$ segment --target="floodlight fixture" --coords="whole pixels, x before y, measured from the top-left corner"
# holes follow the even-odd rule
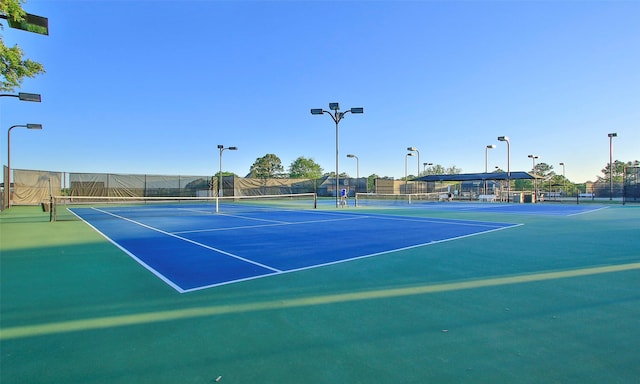
[[[532,159],[532,170],[534,178],[534,194],[537,198],[537,177],[535,169],[535,160],[539,158],[537,155],[536,155],[531,154],[527,157]]]
[[[336,154],[335,159],[335,183],[336,203],[336,207],[340,207],[340,202],[338,192],[340,188],[339,183],[339,148],[338,141],[339,123],[344,117],[348,113],[360,114],[364,113],[364,108],[360,107],[352,108],[342,112],[339,111],[340,107],[338,102],[331,102],[329,106],[330,111],[326,111],[320,108],[313,108],[310,110],[312,115],[316,115],[327,114],[331,117],[335,124],[336,131],[335,136],[335,150]]]
[[[608,136],[610,140],[610,157],[609,168],[610,188],[610,200],[612,200],[613,192],[613,166],[614,168],[613,161],[613,137],[617,137],[617,133],[609,133]]]
[[[5,184],[7,187],[5,196],[5,201],[4,203],[7,208],[10,208],[11,203],[10,198],[11,190],[10,192],[11,164],[11,148],[10,144],[11,140],[11,131],[15,128],[23,128],[41,130],[42,128],[42,124],[35,124],[30,123],[26,124],[20,124],[11,126],[8,130],[7,135],[7,176],[6,180],[7,184]]]
[[[498,141],[502,141],[507,143],[507,202],[511,201],[510,200],[510,183],[511,185],[510,178],[510,141],[508,136],[499,136],[497,139]]]
[[[37,102],[41,102],[41,96],[40,94],[30,93],[20,92],[17,94],[0,94],[0,97],[15,97],[22,101]]]
[[[229,147],[226,149],[233,150],[238,150],[238,148],[234,146],[230,147]]]
[[[18,95],[19,100],[23,101],[36,102],[41,102],[41,95],[39,94],[29,93],[20,92]]]

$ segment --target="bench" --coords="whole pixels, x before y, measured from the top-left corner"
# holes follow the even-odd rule
[[[496,196],[492,194],[490,195],[479,195],[478,198],[479,201],[495,202],[496,200]]]
[[[595,196],[595,194],[593,193],[580,193],[579,196],[581,198],[594,198]]]

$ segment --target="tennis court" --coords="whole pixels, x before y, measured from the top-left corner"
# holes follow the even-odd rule
[[[72,208],[71,211],[160,278],[180,292],[195,290],[233,282],[316,267],[395,252],[401,250],[512,227],[516,224],[462,220],[413,218],[386,215],[360,214],[355,211],[330,212],[313,210],[271,209],[261,206],[252,206],[251,211],[246,209],[217,212],[209,205],[176,204],[178,205],[89,208]]]
[[[563,204],[440,203],[368,206],[335,208],[335,201],[318,201],[318,208],[275,209],[208,207],[181,202],[179,206],[117,207],[112,204],[70,206],[55,223],[38,207],[14,207],[0,214],[0,352],[2,356],[1,383],[81,382],[86,383],[391,383],[635,383],[640,375],[637,347],[640,341],[640,209],[637,205]]]

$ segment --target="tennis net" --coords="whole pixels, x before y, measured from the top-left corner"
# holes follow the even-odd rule
[[[404,206],[409,204],[431,202],[438,201],[442,199],[441,193],[423,193],[401,194],[367,193],[356,193],[356,199],[359,206],[390,206],[399,205]]]
[[[233,213],[267,211],[298,210],[313,209],[317,208],[317,197],[315,193],[302,193],[298,194],[290,194],[247,196],[201,197],[106,197],[94,196],[55,196],[53,200],[51,221],[72,220],[76,217],[73,213],[73,208],[92,208],[109,212],[124,212],[141,216],[178,216],[224,213]]]

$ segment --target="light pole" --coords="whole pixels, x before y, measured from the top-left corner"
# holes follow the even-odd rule
[[[0,97],[13,97],[17,98],[21,101],[37,102],[41,102],[41,94],[27,93],[21,92],[17,94],[0,94]],[[10,203],[10,173],[8,173],[6,179],[4,180],[5,186],[7,186],[5,197],[2,203],[4,207],[8,208]],[[8,166],[9,169],[9,163]]]
[[[562,162],[558,164],[561,165],[563,170],[563,191],[565,195],[567,193],[566,189],[566,185],[565,168],[565,164],[566,163]]]
[[[332,112],[325,110],[321,108],[313,108],[310,110],[312,115],[328,114],[332,119],[335,123],[336,131],[336,143],[335,147],[336,152],[335,161],[335,177],[336,181],[335,183],[336,191],[335,189],[336,197],[336,208],[340,208],[339,199],[339,158],[338,131],[339,123],[344,117],[347,113],[360,114],[364,113],[364,108],[360,107],[352,108],[346,111],[342,112],[338,111],[340,110],[339,103],[335,102],[333,103],[329,103],[329,108]]]
[[[612,144],[614,136],[615,137],[617,137],[617,133],[609,133],[608,136],[610,140],[610,160],[609,164],[610,182],[610,200],[612,200],[613,192],[613,161],[612,156],[613,148]]]
[[[485,174],[487,174],[488,172],[488,150],[496,148],[496,145],[492,144],[488,145],[486,145],[485,150]],[[485,175],[484,192],[485,196],[487,193],[487,184],[486,175]]]
[[[238,148],[234,146],[226,147],[222,145],[216,145],[219,150],[219,171],[217,183],[218,185],[218,192],[216,196],[216,214],[219,210],[219,197],[223,195],[222,171],[222,156],[223,152],[225,149],[232,150],[237,150]]]
[[[356,185],[355,192],[355,205],[357,208],[358,204],[358,194],[359,174],[359,159],[356,155],[352,154],[347,154],[347,157],[350,158],[354,158],[356,159],[357,169]]]
[[[510,141],[508,136],[500,136],[496,139],[499,141],[502,141],[507,143],[507,173],[508,191],[507,202],[511,201],[510,200]]]
[[[532,159],[532,170],[534,178],[534,197],[536,200],[537,202],[537,177],[535,169],[535,159],[538,159],[539,157],[531,154],[527,157]],[[543,184],[543,188],[544,190],[544,186]]]
[[[41,96],[40,94],[28,93],[21,92],[17,94],[0,94],[0,97],[15,97],[22,101],[37,102],[41,102]]]
[[[410,152],[411,153],[407,153],[405,157],[405,194],[407,194],[408,187],[407,185],[408,181],[407,168],[407,160],[409,156],[414,156],[414,154]]]
[[[407,150],[410,151],[415,151],[417,154],[417,172],[416,177],[419,177],[420,175],[420,154],[419,150],[415,147],[408,147]],[[416,192],[419,192],[419,183],[417,186]]]
[[[10,161],[11,157],[10,152],[10,147],[11,131],[12,129],[21,127],[22,128],[41,130],[43,125],[39,124],[24,124],[22,125],[15,125],[11,126],[8,130],[7,141],[7,176],[6,180],[7,182],[5,186],[6,202],[6,207],[10,209],[11,199],[10,197],[11,193],[11,168]]]
[[[427,173],[426,172],[426,167],[429,166],[433,165],[433,163],[429,163],[425,162],[424,164],[423,162],[423,174]]]

